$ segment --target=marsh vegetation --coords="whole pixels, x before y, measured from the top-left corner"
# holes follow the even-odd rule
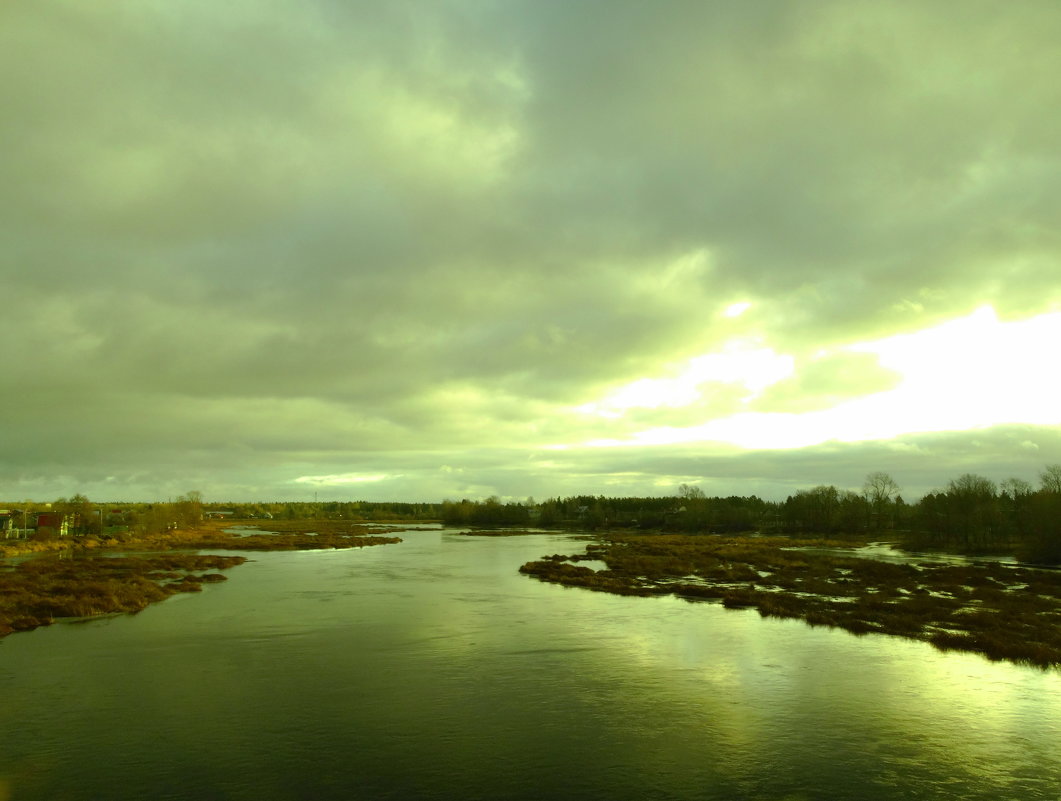
[[[349,521],[269,521],[269,534],[249,526],[237,532],[231,522],[209,521],[200,528],[105,540],[89,537],[33,542],[12,542],[0,548],[0,556],[29,556],[14,564],[0,564],[0,636],[53,623],[56,619],[89,617],[117,613],[133,613],[180,592],[200,592],[204,583],[223,581],[226,577],[219,573],[202,571],[224,569],[246,562],[246,557],[187,553],[200,550],[275,551],[347,549],[402,542],[399,537],[383,536],[378,528],[352,525]],[[120,556],[100,555],[107,550],[122,552]],[[136,556],[124,555],[133,552],[150,552]]]
[[[713,600],[731,608],[755,607],[762,616],[801,619],[813,626],[839,627],[855,634],[882,633],[924,640],[942,649],[973,651],[989,657],[1045,667],[1061,665],[1061,573],[993,562],[980,564],[896,563],[854,556],[853,542],[784,538],[617,534],[588,545],[583,554],[556,554],[524,564],[519,571],[545,581],[611,593],[645,596],[671,594],[690,600]],[[587,560],[601,561],[607,566],[599,571],[578,563]],[[852,548],[851,556],[836,555],[835,548]]]
[[[227,577],[217,572],[242,563],[247,559],[239,556],[184,554],[155,554],[140,556],[80,556],[76,558],[61,558],[54,555],[25,560],[14,565],[0,567],[0,636],[49,624],[60,618],[82,618],[117,613],[135,613],[154,603],[179,593],[202,591],[202,584],[223,581]]]
[[[342,520],[272,520],[268,521],[211,521],[196,529],[169,533],[142,538],[123,544],[123,549],[141,550],[196,549],[259,551],[318,550],[355,548],[398,543],[402,539],[385,535],[395,530],[356,524]]]

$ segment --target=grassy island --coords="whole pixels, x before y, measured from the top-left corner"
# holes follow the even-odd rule
[[[939,648],[978,652],[996,661],[1003,659],[1047,668],[1061,666],[1061,572],[993,563],[976,564],[896,563],[835,553],[838,548],[854,549],[852,543],[781,538],[678,535],[623,535],[605,535],[581,554],[548,556],[521,566],[520,570],[543,581],[619,594],[645,596],[671,594],[690,600],[711,600],[732,608],[756,608],[761,616],[803,619],[807,624],[842,628],[855,634],[883,633],[928,641]],[[605,563],[599,571],[578,563],[591,560]]]
[[[125,539],[66,538],[32,542],[12,541],[0,546],[0,557],[31,556],[12,564],[0,563],[0,636],[49,624],[64,618],[83,618],[116,613],[134,613],[177,593],[201,591],[203,584],[226,580],[225,575],[215,572],[244,563],[246,557],[189,553],[200,550],[250,551],[346,549],[401,542],[400,538],[380,535],[392,530],[350,525],[347,521],[268,521],[267,531],[226,521],[208,521],[200,528]],[[131,552],[146,552],[132,557]],[[105,555],[115,551],[122,555]]]
[[[211,521],[198,529],[186,531],[176,531],[135,540],[122,545],[123,550],[211,549],[216,550],[267,551],[346,549],[402,542],[400,538],[384,535],[401,529],[359,525],[340,520],[309,520],[271,521]]]
[[[167,554],[136,557],[76,556],[65,558],[53,555],[23,561],[0,572],[0,636],[49,624],[60,618],[82,618],[122,612],[135,613],[149,605],[178,593],[202,591],[202,584],[225,580],[226,576],[215,572],[244,562],[246,558],[235,556],[180,554]]]

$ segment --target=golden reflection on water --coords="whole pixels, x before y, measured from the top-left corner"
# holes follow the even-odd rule
[[[1015,766],[1040,764],[1046,773],[1056,761],[1049,744],[1059,730],[1028,732],[1028,719],[1061,720],[1061,676],[1057,672],[991,662],[976,654],[942,653],[924,643],[883,636],[858,637],[840,630],[810,627],[800,621],[764,619],[750,610],[736,611],[671,598],[631,599],[620,602],[643,605],[646,615],[629,618],[620,652],[637,665],[617,676],[661,676],[684,701],[686,732],[695,739],[697,728],[714,742],[716,764],[737,779],[747,772],[741,760],[750,759],[763,768],[774,759],[778,732],[798,730],[805,725],[804,740],[825,764],[846,735],[858,739],[881,784],[902,784],[905,772],[933,764],[940,774],[1008,786]],[[813,722],[828,719],[834,732],[815,731]],[[673,750],[690,747],[676,741]],[[1029,696],[1029,683],[1038,687]]]

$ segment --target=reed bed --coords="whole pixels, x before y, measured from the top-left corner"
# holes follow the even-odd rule
[[[243,563],[246,559],[240,556],[184,554],[165,554],[125,557],[81,556],[74,558],[43,557],[26,561],[0,570],[0,636],[51,624],[57,619],[90,617],[118,613],[136,613],[154,603],[181,592],[201,592],[202,584],[224,581],[226,577],[216,572]]]
[[[342,549],[399,543],[401,538],[385,535],[395,530],[354,524],[347,521],[303,520],[299,521],[255,521],[255,525],[233,523],[228,521],[209,521],[198,529],[173,531],[158,535],[131,539],[115,544],[125,551],[205,550],[273,551]]]
[[[80,618],[119,613],[136,613],[148,605],[182,592],[202,592],[203,585],[226,580],[223,574],[214,572],[246,562],[246,557],[189,553],[200,550],[247,551],[279,551],[359,548],[401,542],[399,537],[383,536],[392,529],[355,525],[347,521],[269,521],[267,530],[274,533],[245,534],[247,529],[235,533],[229,521],[210,521],[198,529],[117,540],[68,539],[45,542],[13,543],[0,549],[0,557],[33,556],[14,565],[0,563],[0,637],[16,631],[28,630],[66,618]],[[142,555],[98,556],[98,551],[117,550],[123,554],[147,552]]]
[[[727,609],[756,608],[761,616],[800,619],[811,625],[841,628],[855,634],[888,634],[923,640],[943,650],[974,651],[987,657],[1050,668],[1061,667],[1061,573],[993,563],[971,565],[907,564],[813,552],[823,541],[693,535],[610,535],[577,555],[554,554],[521,566],[520,571],[543,581],[619,594],[644,596],[673,594],[691,601],[708,600],[722,603]],[[604,561],[606,568],[597,571],[574,563],[587,559]],[[829,548],[849,547],[830,542]]]

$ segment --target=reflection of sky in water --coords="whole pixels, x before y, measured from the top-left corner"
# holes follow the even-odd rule
[[[857,557],[904,564],[916,564],[924,562],[935,564],[960,564],[996,563],[1016,565],[1016,560],[1012,556],[1000,555],[987,556],[948,554],[937,552],[906,551],[895,547],[888,542],[876,542],[857,549],[837,548],[795,548],[785,549],[839,557]]]
[[[862,637],[671,598],[626,598],[542,584],[516,572],[522,561],[582,547],[555,536],[478,538],[410,531],[402,544],[340,552],[263,553],[229,572],[230,581],[127,617],[47,629],[0,642],[0,731],[21,733],[0,751],[0,780],[11,783],[14,798],[477,798],[587,797],[592,798],[1052,798],[1061,770],[1059,676],[892,638]]]

